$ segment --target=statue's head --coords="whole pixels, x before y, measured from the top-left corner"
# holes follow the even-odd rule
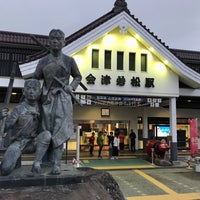
[[[49,45],[52,50],[58,50],[62,49],[62,48],[65,44],[65,34],[59,29],[52,29],[49,34]]]
[[[27,99],[29,101],[37,101],[39,99],[41,92],[41,85],[39,81],[40,80],[34,79],[29,79],[25,81],[24,85],[24,89],[23,94],[26,100]]]

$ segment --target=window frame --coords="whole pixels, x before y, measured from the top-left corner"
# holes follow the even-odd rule
[[[143,72],[147,72],[147,54],[143,53],[141,55],[141,71]]]
[[[136,65],[136,53],[134,52],[129,52],[129,71],[135,71]]]
[[[122,51],[117,51],[117,70],[124,70],[124,52]]]
[[[91,67],[94,69],[98,69],[99,67],[99,49],[92,49],[92,60]]]
[[[105,50],[104,53],[104,68],[107,69],[111,69],[112,67],[111,68],[112,64],[112,51],[110,50]]]

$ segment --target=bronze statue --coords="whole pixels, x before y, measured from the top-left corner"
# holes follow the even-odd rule
[[[1,164],[1,175],[7,175],[11,173],[14,169],[18,160],[22,153],[33,153],[35,150],[36,142],[36,138],[38,129],[40,113],[40,108],[38,102],[41,92],[40,88],[41,86],[39,81],[35,79],[29,79],[25,81],[23,94],[24,96],[24,100],[16,106],[9,116],[7,113],[8,109],[1,109],[1,118],[6,118],[4,132],[11,130],[12,131],[10,144],[7,149],[3,157]]]
[[[41,99],[42,109],[41,114],[42,120],[41,124],[42,130],[38,136],[38,140],[34,163],[32,169],[33,173],[39,173],[41,168],[40,166],[44,155],[49,147],[50,144],[52,144],[53,156],[53,163],[52,174],[60,174],[61,172],[60,163],[62,155],[63,144],[69,140],[74,131],[73,122],[73,113],[72,98],[74,98],[72,91],[76,90],[81,81],[82,77],[76,64],[74,59],[62,53],[62,49],[65,45],[64,34],[61,30],[54,29],[49,32],[49,38],[50,54],[40,60],[38,64],[34,73],[33,78],[39,79],[43,80],[42,93]],[[68,83],[71,75],[73,79],[71,83]]]

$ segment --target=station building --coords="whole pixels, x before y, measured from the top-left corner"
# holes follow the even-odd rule
[[[176,161],[177,153],[177,149],[189,149],[190,129],[189,119],[200,119],[200,52],[196,51],[169,48],[163,41],[150,30],[131,13],[125,0],[116,0],[111,11],[69,36],[65,39],[66,45],[63,49],[64,53],[71,56],[76,60],[83,78],[82,83],[75,92],[76,96],[83,105],[82,107],[74,103],[74,125],[81,125],[81,150],[86,150],[88,146],[87,138],[93,130],[97,134],[99,130],[108,133],[112,131],[124,134],[125,149],[129,149],[129,137],[130,129],[134,130],[137,136],[136,141],[136,149],[144,149],[147,140],[153,137],[169,139],[171,141],[172,151],[172,159]],[[22,92],[23,85],[25,79],[31,78],[39,59],[48,54],[48,35],[42,35],[0,31],[0,100],[3,105],[11,71],[13,65],[17,64],[13,92],[9,106],[11,110],[19,102]],[[74,150],[76,147],[76,137],[72,136],[67,148]],[[105,145],[107,145],[107,138],[105,134]]]

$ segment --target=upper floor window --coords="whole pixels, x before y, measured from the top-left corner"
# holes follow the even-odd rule
[[[108,50],[105,50],[104,61],[104,65],[105,69],[111,69],[111,60],[112,52]]]
[[[131,71],[135,71],[135,55],[137,54],[130,52],[129,55],[129,70]]]
[[[92,49],[92,68],[99,68],[99,50],[97,49]]]
[[[0,60],[9,60],[9,53],[7,53],[1,52],[0,55]]]
[[[141,71],[146,72],[147,70],[147,54],[141,54]]]
[[[123,70],[124,66],[123,68],[124,53],[125,52],[118,51],[117,54],[117,70]]]

